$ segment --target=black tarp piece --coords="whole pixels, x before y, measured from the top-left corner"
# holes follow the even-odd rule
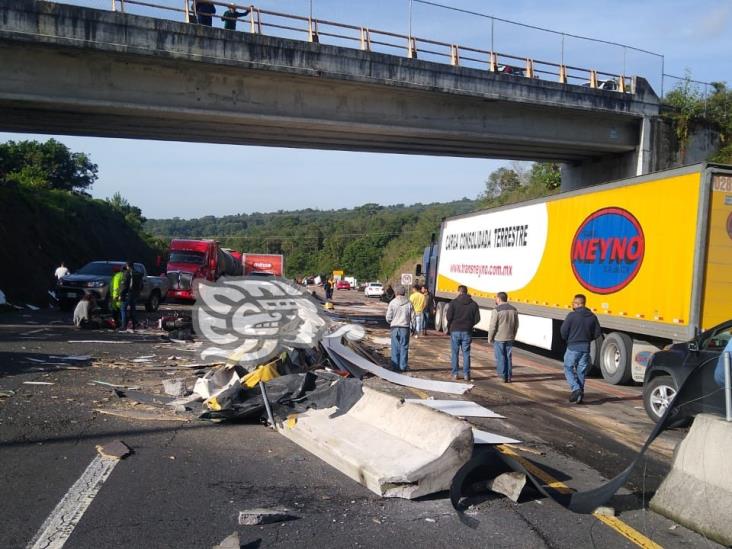
[[[324,371],[309,372],[284,375],[266,382],[266,390],[275,420],[283,421],[290,415],[304,412],[310,408],[321,409],[337,407],[336,415],[346,412],[362,396],[361,381],[353,378],[347,378]],[[239,420],[261,418],[267,418],[262,393],[256,387],[248,390],[242,389],[219,411],[205,411],[198,417],[202,419],[217,420]]]
[[[536,478],[517,461],[493,448],[481,449],[475,452],[472,458],[456,474],[451,485],[450,494],[451,503],[460,516],[460,520],[471,527],[475,525],[476,520],[465,516],[460,501],[466,487],[478,478],[494,478],[503,472],[514,471],[523,473],[541,494],[573,512],[583,514],[590,514],[610,500],[613,496],[625,483],[633,470],[652,443],[663,431],[702,412],[719,412],[718,402],[723,389],[713,381],[713,371],[716,365],[717,356],[696,368],[679,389],[676,396],[664,415],[658,422],[635,457],[625,469],[614,478],[596,488],[587,491],[564,494],[547,490],[541,480]]]

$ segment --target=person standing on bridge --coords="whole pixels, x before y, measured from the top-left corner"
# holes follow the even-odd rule
[[[405,296],[406,291],[403,286],[399,285],[395,289],[396,297],[389,303],[386,314],[386,320],[389,324],[391,329],[391,366],[394,371],[399,371],[404,372],[408,371],[408,355],[411,321],[413,313],[412,303]]]
[[[510,383],[512,380],[512,350],[519,324],[518,313],[515,307],[508,303],[508,295],[504,292],[497,292],[495,300],[496,306],[491,317],[488,334],[488,342],[494,344],[494,350],[497,372],[503,379],[504,383]]]
[[[194,10],[199,24],[207,26],[212,26],[212,17],[216,12],[215,5],[209,0],[194,0]]]
[[[236,4],[232,3],[229,6],[228,10],[223,13],[222,18],[224,22],[224,28],[227,30],[236,30],[236,25],[238,17],[243,17],[247,16],[250,12],[250,8],[245,8],[245,11],[241,12],[236,12]]]
[[[462,349],[463,361],[463,377],[465,381],[470,381],[470,372],[471,362],[470,351],[472,339],[472,333],[474,326],[480,322],[480,312],[477,303],[468,295],[466,286],[460,285],[458,289],[458,296],[450,302],[447,312],[448,331],[451,337],[451,376],[453,380],[457,379],[459,364],[459,353]]]
[[[586,374],[590,361],[590,343],[603,335],[597,316],[586,307],[586,295],[578,294],[574,296],[572,305],[573,311],[569,313],[560,328],[561,337],[567,342],[567,348],[564,357],[564,365],[565,375],[571,391],[569,402],[583,403],[584,395],[584,387]]]

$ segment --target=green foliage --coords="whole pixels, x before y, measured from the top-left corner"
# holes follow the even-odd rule
[[[9,185],[17,185],[37,189],[51,189],[71,191],[83,191],[89,188],[97,179],[98,168],[85,153],[73,153],[61,143],[50,138],[47,142],[29,141],[10,141],[0,144],[0,184]]]
[[[432,234],[438,232],[441,218],[471,211],[477,206],[473,200],[463,200],[446,204],[380,206],[376,204],[366,204],[356,208],[324,211],[310,209],[266,214],[258,213],[184,220],[178,218],[146,221],[145,229],[166,241],[175,238],[216,238],[226,247],[252,253],[283,253],[286,257],[286,274],[291,277],[328,273],[339,268],[361,280],[385,279],[408,257],[421,256],[423,248],[428,245]]]
[[[111,198],[107,198],[106,201],[109,204],[123,216],[128,224],[137,232],[141,234],[144,234],[143,226],[146,220],[140,208],[133,206],[117,191]]]
[[[486,182],[486,191],[478,198],[481,208],[491,208],[541,197],[553,194],[558,191],[561,181],[560,169],[558,163],[533,163],[528,172],[517,165],[512,169],[501,167],[490,174]]]
[[[676,85],[664,98],[664,102],[670,109],[664,114],[674,122],[682,153],[687,146],[690,132],[694,125],[698,123],[706,123],[711,124],[720,132],[721,148],[708,159],[715,162],[732,163],[732,92],[723,81],[711,83],[712,89],[709,95],[704,95],[691,79],[691,74],[687,71],[685,78]]]

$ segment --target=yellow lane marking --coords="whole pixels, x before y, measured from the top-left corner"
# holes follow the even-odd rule
[[[424,391],[414,388],[408,388],[408,389],[420,398],[423,399],[429,399],[430,395]]]
[[[615,530],[621,535],[643,549],[662,549],[662,547],[618,518],[601,515],[593,512],[593,516],[604,524]],[[548,473],[527,460],[518,454],[510,447],[503,445],[498,445],[497,448],[500,452],[510,456],[521,464],[528,471],[535,476],[540,479],[549,487],[560,493],[571,493],[575,491],[562,482],[554,478]]]

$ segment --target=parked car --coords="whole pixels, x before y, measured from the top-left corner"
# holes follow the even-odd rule
[[[724,410],[724,395],[713,378],[713,370],[728,341],[732,336],[732,319],[710,329],[688,342],[673,344],[651,356],[645,373],[643,398],[646,411],[650,418],[655,421],[661,418],[680,387],[698,365],[714,363],[706,367],[699,382],[698,392],[700,396],[707,395],[696,404],[704,410],[716,413]]]
[[[336,283],[336,289],[339,290],[349,290],[351,289],[351,285],[348,281],[344,280],[338,280]]]
[[[102,308],[109,309],[110,285],[112,276],[124,267],[125,261],[95,261],[87,264],[73,274],[68,275],[60,279],[57,284],[56,293],[61,310],[70,310],[84,294],[92,294]],[[168,292],[169,284],[167,277],[148,276],[144,265],[140,263],[133,263],[133,269],[143,274],[143,289],[139,297],[138,303],[143,303],[148,311],[156,311]]]
[[[509,65],[498,65],[496,68],[496,72],[504,74],[509,74],[517,76],[529,77],[525,67],[521,67]],[[534,70],[534,79],[538,79],[539,77]]]
[[[367,297],[381,297],[384,292],[383,285],[380,283],[374,283],[372,282],[367,284],[364,290],[364,295]]]

